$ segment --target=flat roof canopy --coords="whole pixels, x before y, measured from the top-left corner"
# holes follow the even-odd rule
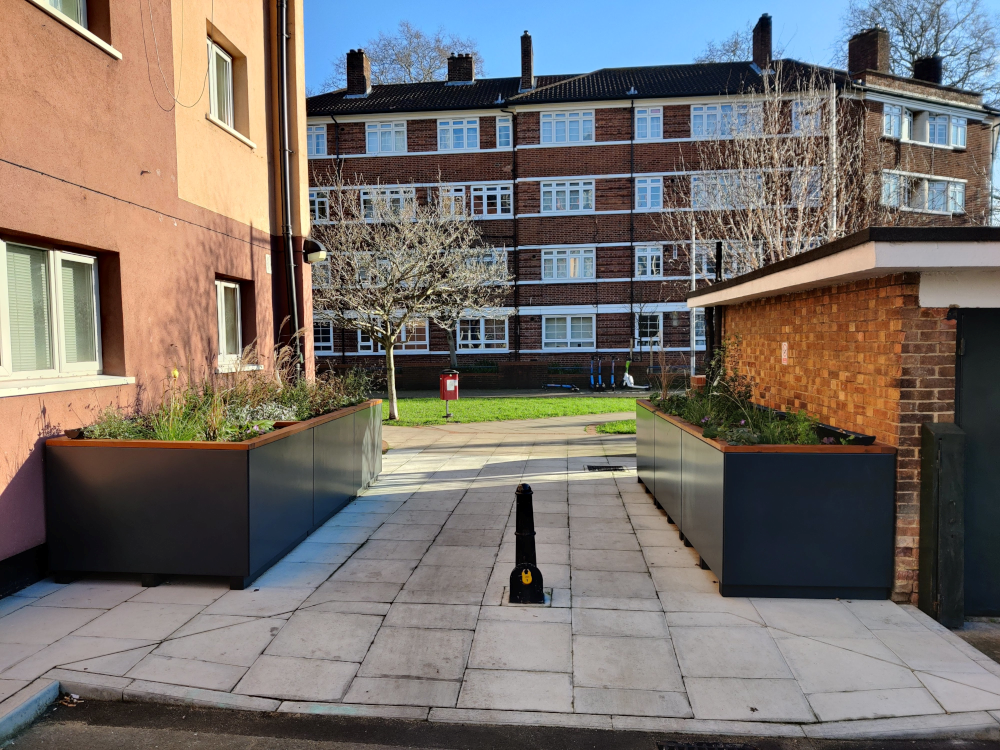
[[[928,284],[928,299],[925,305],[923,283],[921,291],[921,305],[935,307],[952,305],[986,307],[999,306],[1000,298],[1000,227],[873,227],[749,273],[690,292],[686,297],[689,308],[731,305],[752,300],[905,272],[919,272],[923,275],[941,277],[932,294]],[[967,291],[960,300],[956,296],[956,290],[961,287]],[[955,302],[941,302],[954,297]]]

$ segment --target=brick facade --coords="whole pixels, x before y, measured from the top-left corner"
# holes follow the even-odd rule
[[[543,101],[554,79],[527,94],[517,94],[518,79],[511,79],[509,94],[492,96],[464,109],[438,106],[434,98],[488,84],[500,86],[507,79],[488,79],[434,94],[433,84],[413,84],[428,88],[382,87],[395,91],[383,110],[360,99],[339,103],[336,116],[323,116],[319,100],[338,97],[335,92],[310,99],[311,124],[327,124],[327,157],[310,159],[310,184],[317,188],[331,188],[341,176],[346,184],[415,184],[418,201],[431,200],[438,182],[465,187],[468,202],[474,183],[500,183],[512,186],[514,216],[481,221],[484,241],[507,248],[516,284],[509,298],[516,313],[509,322],[509,352],[462,352],[460,362],[486,359],[587,360],[594,353],[624,357],[633,343],[635,313],[651,306],[682,328],[664,333],[678,348],[671,359],[684,362],[691,331],[683,299],[691,287],[690,236],[666,236],[657,214],[635,210],[635,175],[661,175],[664,208],[690,210],[692,172],[699,164],[699,144],[692,138],[691,103],[673,104],[668,97],[633,101],[634,107],[662,107],[662,140],[633,141],[633,112],[627,101]],[[952,214],[899,211],[894,219],[901,224],[967,225],[984,223],[989,203],[990,126],[982,116],[969,115],[966,148],[960,149],[893,140],[882,136],[882,104],[872,99],[844,98],[840,107],[854,107],[863,119],[869,141],[880,146],[877,168],[966,180],[966,212]],[[542,350],[540,306],[565,315],[561,308],[577,307],[575,314],[596,314],[597,351]],[[542,254],[548,249],[571,246],[595,248],[595,279],[568,282],[542,281]],[[541,214],[542,184],[548,177],[554,181],[593,180],[594,212]],[[927,110],[944,102],[982,107],[977,96],[868,69],[857,75],[883,88],[928,98]],[[593,111],[593,143],[542,144],[542,111]],[[455,152],[437,151],[437,119],[479,118],[479,149]],[[406,122],[406,154],[366,155],[365,123],[388,120]],[[635,279],[634,245],[663,244],[663,279]],[[513,148],[497,148],[497,120],[511,118]],[[399,361],[447,361],[443,354],[400,353]],[[443,352],[444,333],[432,335],[430,352]],[[695,100],[705,104],[732,101],[733,97],[703,96]],[[528,96],[531,109],[520,107],[516,100]],[[337,351],[343,360],[354,351]],[[427,110],[418,109],[426,95]]]
[[[948,310],[918,307],[918,274],[899,274],[743,303],[725,308],[723,328],[725,335],[740,337],[740,368],[757,382],[756,397],[760,403],[781,409],[804,410],[821,421],[842,428],[874,435],[878,441],[897,447],[896,510],[896,563],[893,599],[916,604],[919,526],[919,463],[920,425],[924,422],[949,422],[954,420],[956,341],[955,322],[946,318]],[[782,365],[782,342],[788,343],[788,365]]]

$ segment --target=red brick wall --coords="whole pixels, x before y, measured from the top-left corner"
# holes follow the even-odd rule
[[[920,425],[924,422],[950,422],[954,419],[955,375],[955,323],[946,319],[947,309],[919,308],[917,274],[900,274],[729,306],[725,311],[724,333],[741,338],[740,368],[757,382],[756,395],[760,403],[782,409],[804,410],[828,424],[876,436],[878,441],[897,447],[896,524],[896,565],[893,599],[916,603],[919,524],[919,461]],[[788,365],[781,364],[781,342],[788,342]]]

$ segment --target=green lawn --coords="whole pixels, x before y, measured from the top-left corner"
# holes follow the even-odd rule
[[[598,433],[613,434],[636,434],[636,421],[633,419],[612,421],[596,425],[596,430]]]
[[[602,414],[635,411],[636,396],[620,398],[614,397],[585,397],[477,398],[461,399],[450,403],[451,418],[446,421],[464,423],[500,421],[591,414]],[[404,399],[399,401],[400,420],[388,421],[388,401],[383,401],[383,423],[398,426],[418,426],[444,424],[444,402],[430,398]]]

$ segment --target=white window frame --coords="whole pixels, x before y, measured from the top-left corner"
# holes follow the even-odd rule
[[[791,171],[790,186],[791,200],[790,205],[797,208],[796,197],[800,192],[805,192],[803,207],[814,208],[819,207],[822,196],[822,168],[817,166],[810,167],[793,167]],[[805,183],[803,191],[803,180]]]
[[[387,197],[390,204],[399,203],[400,211],[409,203],[415,202],[415,189],[411,187],[384,187],[382,188],[365,188],[361,190],[360,202],[365,221],[374,221],[374,215],[373,196],[382,195]]]
[[[210,38],[207,38],[209,64],[210,116],[217,121],[222,123],[231,129],[235,129],[234,122],[234,84],[232,56]],[[226,64],[227,70],[226,112],[219,113],[218,71],[217,67],[220,56]]]
[[[794,100],[792,104],[792,133],[797,135],[814,136],[822,134],[822,102],[816,101]]]
[[[307,152],[308,158],[322,158],[327,156],[326,125],[307,125]]]
[[[583,351],[596,350],[596,315],[592,314],[578,315],[542,315],[542,350],[578,350]],[[549,328],[550,322],[558,319],[563,319],[565,327],[565,336],[561,338],[545,338]],[[589,319],[590,323],[590,337],[586,338],[579,337],[573,338],[573,322]]]
[[[470,151],[479,149],[479,118],[451,118],[437,121],[437,142],[439,151]],[[461,133],[462,146],[454,146],[457,133]]]
[[[950,182],[948,186],[948,212],[965,214],[965,199],[966,187],[964,183],[958,182]]]
[[[540,124],[539,143],[553,145],[596,142],[594,110],[575,110],[569,111],[542,112],[540,116]]]
[[[96,257],[88,256],[13,242],[8,244],[44,252],[47,278],[46,300],[49,317],[48,334],[52,367],[44,370],[32,370],[14,371],[12,350],[7,267],[7,244],[0,239],[0,379],[22,380],[102,374],[102,353],[98,267]],[[96,359],[89,362],[70,363],[66,361],[66,351],[61,264],[63,260],[91,265],[92,271],[95,347]]]
[[[333,329],[333,325],[331,321],[314,318],[313,324],[314,330],[313,336],[314,348],[314,354],[317,356],[329,356],[335,353]],[[320,340],[315,333],[317,328],[325,329],[329,337],[329,343],[320,344]]]
[[[663,205],[663,179],[660,177],[646,177],[642,178],[636,178],[635,203],[635,210],[640,211],[658,211],[662,209]]]
[[[692,311],[694,321],[694,347],[696,351],[704,351],[707,347],[705,308],[694,308]]]
[[[513,183],[494,185],[471,185],[471,198],[470,205],[471,215],[480,218],[513,218]],[[494,205],[491,211],[491,201]]]
[[[897,173],[883,171],[881,182],[881,203],[887,207],[898,208],[902,207],[902,190],[903,176]]]
[[[927,119],[927,143],[935,145],[945,146],[950,145],[950,117],[946,115],[930,113]]]
[[[218,365],[220,369],[233,366],[239,361],[243,348],[242,323],[242,303],[240,283],[217,279],[216,284],[217,317],[218,335],[217,339],[218,347]],[[237,339],[238,354],[225,354],[223,338],[225,334],[224,303],[224,292],[225,288],[234,288],[236,292]]]
[[[541,280],[556,282],[573,282],[593,280],[596,276],[596,247],[569,247],[544,249],[541,253]],[[565,275],[559,275],[561,265]]]
[[[882,135],[889,138],[902,139],[903,108],[899,105],[883,104],[883,118]]]
[[[635,140],[662,140],[663,136],[663,107],[644,107],[635,109]]]
[[[761,103],[753,102],[736,102],[736,103],[692,105],[690,110],[691,138],[696,139],[728,138],[736,134],[759,135],[763,129],[763,108]]]
[[[504,352],[509,350],[509,337],[508,322],[506,318],[464,318],[459,320],[456,331],[457,352]],[[500,324],[503,328],[503,339],[486,340],[486,333],[487,321],[491,321],[494,326],[494,336],[496,332],[496,325]],[[478,341],[474,342],[463,337],[463,329],[472,329],[477,327],[473,324],[478,324]]]
[[[663,316],[662,312],[648,313],[638,312],[635,314],[634,327],[634,339],[636,346],[643,347],[650,349],[661,347],[664,333]],[[657,330],[655,336],[641,336],[640,321],[643,317],[649,319],[655,318],[657,323]]]
[[[377,155],[403,153],[407,153],[407,135],[406,120],[400,121],[378,121],[365,123],[366,155]],[[389,134],[388,147],[383,147],[383,134]]]
[[[419,319],[404,324],[401,328],[393,347],[393,352],[402,354],[411,353],[429,353],[430,335],[429,325],[427,319]],[[363,331],[357,328],[358,353],[385,354],[381,342],[376,342]],[[423,328],[423,341],[411,341],[409,337],[411,330],[416,328]]]
[[[466,201],[466,188],[463,186],[442,186],[439,192],[438,199],[440,203],[442,214],[449,216],[461,216],[467,214],[468,208]]]
[[[311,222],[329,222],[329,193],[323,190],[313,189],[309,191],[309,210]]]
[[[512,148],[513,138],[512,120],[510,116],[496,117],[496,144],[497,148]],[[504,138],[504,130],[506,130],[506,138]],[[507,143],[503,143],[504,139]]]
[[[540,182],[541,204],[540,213],[546,213],[565,214],[570,213],[594,213],[595,197],[595,180],[567,180],[555,182]],[[561,192],[565,208],[559,210],[558,203]],[[577,208],[572,208],[573,195],[576,191]],[[546,200],[548,196],[548,208],[546,208]]]
[[[691,179],[691,207],[696,210],[734,210],[746,208],[740,197],[744,189],[743,184],[748,179],[753,179],[759,183],[763,181],[762,173],[754,171],[737,172],[733,171],[709,172],[693,175]]]
[[[964,149],[967,145],[967,134],[968,122],[967,118],[955,117],[951,117],[950,122],[949,142],[952,147]]]
[[[659,245],[651,246],[637,246],[635,250],[635,277],[641,279],[657,279],[663,277],[663,247]]]
[[[60,2],[57,6],[58,0],[41,0],[49,8],[65,17],[85,29],[88,29],[88,18],[87,13],[86,0],[79,0],[77,8],[78,17],[68,14],[61,6]]]

